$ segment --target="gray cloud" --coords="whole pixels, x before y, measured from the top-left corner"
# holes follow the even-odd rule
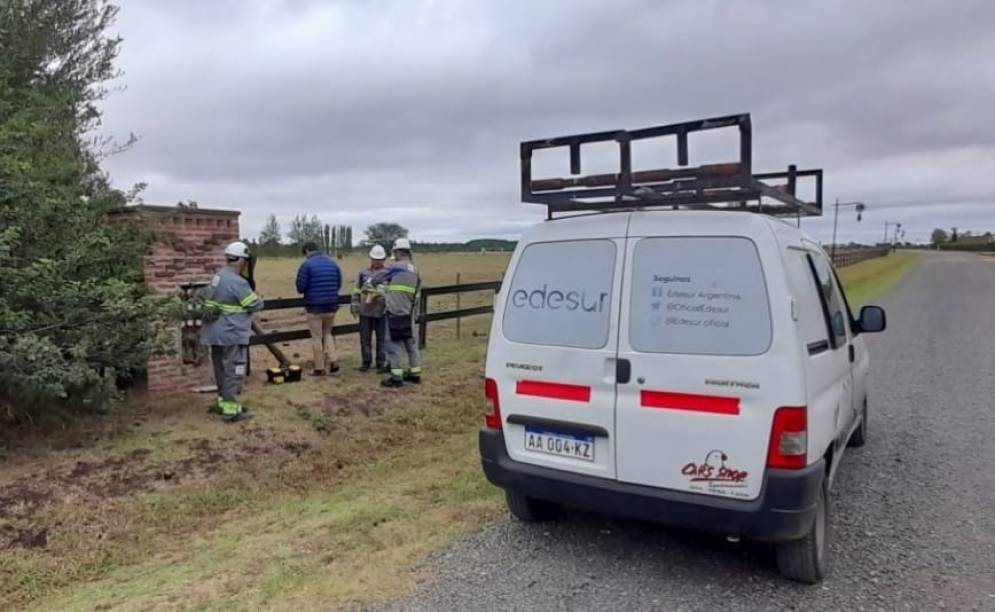
[[[107,162],[117,183],[150,182],[146,201],[168,203],[183,199],[242,210],[245,234],[254,235],[270,211],[285,220],[299,212],[316,213],[328,222],[367,223],[385,218],[407,224],[417,239],[440,239],[514,234],[541,217],[541,209],[517,203],[517,142],[578,131],[636,127],[741,111],[754,114],[756,168],[782,168],[789,163],[826,168],[827,197],[866,201],[870,207],[863,222],[841,217],[841,239],[873,240],[886,221],[906,219],[910,236],[925,237],[934,226],[994,228],[995,123],[986,119],[995,97],[994,2],[652,2],[505,2],[405,1],[161,2],[131,0],[122,3],[118,29],[125,40],[120,61],[127,89],[106,100],[105,129],[116,135],[135,132],[142,138],[134,149]],[[721,158],[720,140],[692,141],[692,155]],[[833,221],[828,217],[803,223],[820,238],[828,239]]]

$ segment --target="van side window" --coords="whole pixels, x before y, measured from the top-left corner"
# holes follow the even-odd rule
[[[506,293],[502,328],[506,339],[520,343],[594,349],[606,347],[609,337],[616,258],[616,245],[612,240],[599,239],[538,243],[530,244],[523,250]]]
[[[817,253],[809,253],[808,258],[823,308],[827,327],[832,347],[836,349],[846,344],[846,329],[847,317],[844,313],[843,302],[835,285],[833,271],[825,257]]]

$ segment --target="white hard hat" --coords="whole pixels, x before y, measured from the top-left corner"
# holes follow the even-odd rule
[[[244,242],[238,241],[230,244],[226,247],[224,252],[226,256],[242,258],[248,259],[250,256],[248,247]]]
[[[374,245],[369,253],[369,258],[376,260],[383,260],[387,257],[385,249],[379,245]]]
[[[411,250],[411,245],[410,241],[406,238],[398,238],[395,242],[393,246],[393,250]]]

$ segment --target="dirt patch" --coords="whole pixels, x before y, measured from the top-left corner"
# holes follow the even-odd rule
[[[35,529],[31,528],[23,529],[18,528],[11,525],[2,525],[0,528],[0,550],[7,550],[16,548],[29,549],[42,549],[48,546],[48,528]]]
[[[360,389],[346,396],[330,396],[325,399],[321,407],[321,413],[328,417],[346,417],[356,415],[370,417],[383,415],[388,409],[401,404],[405,401],[398,393],[386,394],[378,389]]]
[[[32,514],[52,499],[52,494],[48,491],[37,489],[22,483],[0,489],[0,519],[5,519]]]

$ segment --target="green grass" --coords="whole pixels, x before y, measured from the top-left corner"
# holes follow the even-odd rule
[[[120,479],[120,470],[175,468],[178,483],[113,498],[57,503],[19,519],[49,530],[48,546],[40,549],[0,548],[0,600],[19,608],[80,610],[101,609],[324,609],[398,596],[411,588],[416,576],[410,569],[420,560],[499,511],[501,494],[481,477],[475,435],[481,421],[482,367],[488,318],[465,320],[462,342],[445,332],[433,336],[427,355],[426,384],[397,393],[379,390],[377,377],[355,373],[355,357],[350,355],[338,377],[277,386],[253,384],[245,397],[258,416],[244,426],[224,427],[205,416],[201,396],[160,404],[153,423],[168,423],[169,432],[87,434],[88,447],[49,459],[59,474],[69,473],[80,455],[94,461],[139,455],[140,459],[109,471],[104,478]],[[197,458],[195,442],[207,441],[212,459],[184,472],[182,466]],[[88,483],[66,480],[68,498]],[[299,457],[283,449],[292,444],[307,445]]]
[[[179,604],[204,609],[308,609],[387,598],[410,589],[414,576],[406,570],[417,560],[465,532],[495,511],[498,493],[483,481],[475,464],[459,460],[475,453],[471,436],[451,435],[415,450],[391,456],[361,469],[346,484],[329,490],[316,489],[303,495],[279,493],[246,504],[225,500],[215,509],[218,527],[192,540],[168,543],[147,559],[115,568],[105,576],[40,603],[40,608],[82,610],[109,605],[138,610]],[[174,521],[177,513],[200,513],[202,498],[192,505],[187,498],[177,506],[175,501],[150,500],[152,516]]]
[[[845,290],[851,309],[856,311],[874,297],[885,294],[899,282],[904,273],[908,271],[913,263],[917,261],[921,254],[913,251],[899,251],[886,256],[869,260],[850,266],[839,269],[839,276]]]

